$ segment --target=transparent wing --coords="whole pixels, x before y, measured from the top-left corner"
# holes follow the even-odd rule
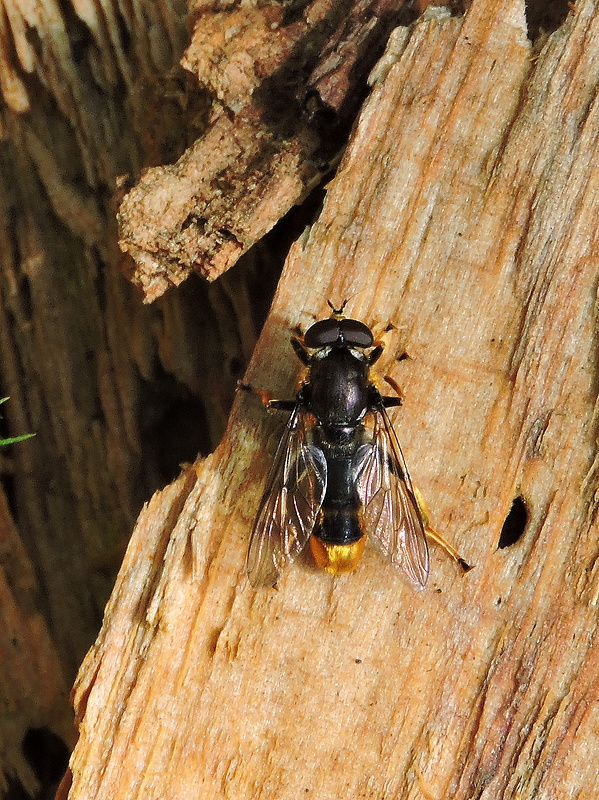
[[[274,586],[280,575],[303,550],[314,527],[326,489],[327,473],[326,461],[321,450],[308,442],[303,405],[298,403],[290,415],[285,431],[277,449],[252,533],[247,558],[247,574],[252,586]]]
[[[362,515],[366,531],[383,558],[394,566],[400,567],[416,587],[424,587],[429,573],[429,554],[422,518],[397,437],[385,409],[381,406],[374,411],[374,424],[371,443],[361,446],[356,456],[357,485],[358,493],[363,504]]]

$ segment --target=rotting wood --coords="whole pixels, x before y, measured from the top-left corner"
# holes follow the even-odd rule
[[[239,6],[225,11],[200,9],[191,43],[182,63],[215,98],[207,132],[173,165],[150,169],[126,196],[119,210],[121,246],[133,259],[136,265],[127,271],[130,279],[142,290],[146,302],[150,302],[174,285],[179,285],[194,269],[212,281],[229,268],[322,179],[345,140],[346,129],[365,93],[367,73],[382,50],[391,28],[397,23],[404,0],[353,0],[349,2],[315,0],[300,11],[277,3]]]
[[[72,761],[71,798],[238,798],[456,798],[563,800],[597,796],[598,776],[597,511],[598,482],[596,354],[599,184],[599,109],[596,102],[599,18],[592,0],[582,0],[533,61],[521,0],[475,0],[464,20],[439,17],[396,32],[373,77],[373,89],[318,221],[292,249],[271,314],[249,370],[248,381],[288,397],[296,371],[287,331],[327,312],[324,300],[351,297],[348,312],[372,325],[395,323],[397,340],[381,366],[402,386],[406,400],[396,424],[413,477],[427,499],[436,525],[476,566],[466,577],[434,551],[430,586],[417,594],[368,550],[356,574],[337,579],[296,566],[274,591],[250,589],[243,577],[243,560],[267,459],[283,421],[240,397],[219,450],[153,499],[139,520],[97,643],[83,665],[75,692],[82,733]],[[498,551],[499,532],[516,496],[523,497],[529,519],[518,543]]]
[[[227,318],[213,314],[207,292],[198,291],[199,280],[152,309],[142,309],[138,294],[119,273],[114,194],[117,176],[139,173],[140,165],[175,158],[193,138],[195,108],[186,109],[170,91],[178,86],[177,67],[186,37],[184,0],[155,3],[28,3],[4,0],[0,22],[0,74],[2,146],[0,150],[0,394],[11,398],[2,408],[2,436],[36,432],[35,438],[0,452],[0,477],[10,503],[10,516],[1,498],[0,621],[0,798],[8,785],[11,797],[39,794],[48,798],[75,737],[68,691],[83,657],[96,636],[125,544],[144,500],[167,479],[159,470],[161,420],[171,400],[161,386],[209,397],[205,410],[216,442],[222,433],[236,382],[228,366],[239,351],[216,352]],[[192,348],[168,349],[167,344],[185,339],[178,326],[203,342],[208,352],[199,371]],[[220,302],[227,289],[222,284],[209,290]],[[247,311],[241,291],[236,298],[238,312]],[[209,414],[228,391],[227,403]],[[218,392],[210,389],[218,371]],[[190,374],[194,385],[183,385]]]
[[[112,586],[114,567],[104,568],[108,551],[125,542],[143,501],[160,483],[147,458],[143,459],[139,419],[140,383],[150,378],[158,360],[153,335],[154,321],[141,313],[138,296],[119,273],[112,191],[119,173],[139,169],[140,149],[137,126],[143,127],[141,106],[153,87],[158,94],[157,78],[182,52],[183,19],[177,1],[147,10],[142,26],[131,8],[60,7],[51,0],[37,5],[10,1],[3,4],[5,16],[0,27],[2,110],[2,149],[0,155],[0,378],[3,394],[11,395],[2,412],[11,433],[36,432],[35,439],[12,448],[12,487],[17,527],[39,582],[37,594],[67,681],[72,679],[100,624],[102,610]],[[151,49],[148,37],[164,30],[159,48]],[[120,33],[134,31],[125,54]],[[132,90],[137,80],[144,82],[145,95]],[[169,104],[164,100],[161,110],[168,115]]]

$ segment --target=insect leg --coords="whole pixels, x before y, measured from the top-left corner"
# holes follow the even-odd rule
[[[434,542],[438,545],[460,566],[464,573],[470,571],[473,567],[465,561],[453,547],[444,538],[428,525],[425,528],[425,534],[429,540]]]
[[[382,397],[385,407],[398,406],[402,404],[403,400],[401,391],[399,386],[395,380],[388,375],[384,377],[385,382],[389,384],[396,393],[398,398],[388,397]]]
[[[406,482],[414,497],[421,517],[425,536],[440,546],[466,573],[472,568],[445,539],[430,526],[428,508],[418,488],[413,485],[409,479],[399,445],[395,440],[398,456],[395,461],[391,460],[390,467],[391,472],[397,472],[400,478]],[[384,418],[386,418],[386,413],[383,409],[388,407],[401,405],[402,397],[386,397],[378,395],[378,390],[374,389],[374,406],[378,402]],[[399,388],[392,378],[386,375],[385,380],[399,393]],[[389,421],[389,431],[394,435]]]
[[[401,392],[396,382],[388,376],[385,376],[384,380],[391,385],[393,389],[397,392],[398,397],[387,396],[383,396],[375,385],[372,383],[369,389],[370,397],[369,397],[372,408],[387,409],[385,408],[396,407],[403,405],[403,399],[401,395]]]
[[[389,333],[396,330],[395,326],[388,324],[384,330],[379,334],[377,334],[374,343],[374,349],[369,353],[368,360],[370,366],[376,363],[382,355],[385,349]]]
[[[290,341],[293,348],[296,354],[303,364],[307,366],[309,364],[310,358],[309,354],[305,348],[302,342],[296,336],[292,336]]]
[[[296,407],[297,400],[282,400],[274,398],[271,392],[267,390],[259,389],[251,385],[238,382],[237,387],[238,391],[243,391],[257,395],[266,409],[275,409],[288,411],[292,411]]]
[[[403,401],[401,397],[395,397],[381,396],[381,400],[384,408],[394,407],[398,407],[402,405]]]
[[[370,367],[375,364],[382,355],[384,351],[384,346],[381,344],[377,344],[368,356],[368,363]]]
[[[270,399],[267,408],[271,409],[275,409],[287,411],[292,411],[295,407],[297,403],[297,400],[290,400]]]
[[[449,557],[453,559],[461,568],[465,572],[471,571],[472,567],[459,554],[452,545],[445,540],[441,535],[430,526],[429,513],[425,500],[417,487],[413,487],[416,499],[422,518],[424,525],[424,531],[427,538],[441,547]]]

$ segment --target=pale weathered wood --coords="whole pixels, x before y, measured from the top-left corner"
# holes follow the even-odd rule
[[[396,325],[395,338],[380,366],[404,388],[405,405],[394,418],[413,477],[428,500],[435,525],[477,566],[466,576],[434,549],[430,584],[417,594],[369,549],[355,574],[335,579],[298,565],[272,590],[252,590],[243,576],[244,557],[263,478],[283,421],[243,396],[234,408],[227,435],[216,452],[151,500],[139,519],[98,639],[80,671],[75,697],[82,733],[72,761],[72,798],[161,798],[319,798],[464,798],[592,798],[598,793],[598,646],[596,348],[599,184],[599,110],[597,106],[599,19],[595,2],[582,0],[534,59],[526,36],[523,0],[475,0],[464,19],[441,16],[395,32],[373,78],[373,89],[318,220],[293,248],[247,378],[289,397],[298,371],[288,343],[288,329],[327,313],[325,299],[349,299],[348,313],[373,325]],[[529,516],[523,537],[511,547],[497,550],[502,525],[516,496],[523,496]]]

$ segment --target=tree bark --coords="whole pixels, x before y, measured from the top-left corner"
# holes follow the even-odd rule
[[[427,589],[416,593],[368,547],[357,572],[337,579],[296,564],[274,590],[249,588],[242,567],[264,476],[285,420],[243,395],[235,404],[225,438],[212,456],[185,469],[177,481],[153,497],[140,516],[96,643],[83,664],[74,692],[81,736],[72,760],[70,800],[100,798],[328,798],[579,798],[597,795],[598,576],[597,571],[597,250],[599,112],[596,103],[599,16],[593,0],[582,0],[536,53],[527,37],[523,0],[475,0],[463,19],[440,14],[395,31],[371,78],[372,89],[318,219],[293,247],[246,379],[285,398],[292,396],[298,372],[287,334],[327,314],[326,298],[378,330],[396,327],[379,370],[401,384],[406,404],[394,417],[412,476],[431,508],[434,525],[476,567],[465,576],[435,548]]]
[[[0,709],[0,794],[46,792],[56,777],[45,774],[65,762],[50,750],[75,743],[68,690],[84,655],[95,638],[127,538],[142,505],[156,488],[178,473],[178,462],[196,456],[199,446],[176,458],[174,473],[158,437],[182,417],[172,411],[188,403],[203,409],[215,443],[222,435],[237,376],[229,373],[229,360],[243,361],[253,342],[244,345],[224,327],[233,314],[225,285],[212,291],[192,285],[149,311],[121,274],[115,217],[117,176],[137,176],[142,164],[176,158],[196,135],[194,94],[181,104],[182,71],[163,78],[181,56],[186,34],[183,3],[144,4],[144,12],[132,4],[33,3],[5,0],[0,17],[0,74],[2,137],[0,161],[0,384],[10,401],[2,405],[2,435],[36,432],[35,438],[3,450],[0,468],[9,506],[2,501],[0,525],[2,531],[0,645],[3,652]],[[184,339],[181,327],[215,346],[199,370],[197,351],[169,348],[168,343]],[[240,277],[236,313],[248,312]],[[213,445],[207,435],[202,448],[206,453]],[[217,375],[219,392],[210,391]]]
[[[50,634],[46,621],[38,608],[36,594],[39,589],[33,565],[24,548],[10,514],[4,493],[0,492],[0,607],[2,611],[0,622],[0,660],[3,676],[0,688],[0,700],[2,707],[0,746],[2,771],[0,775],[0,794],[10,796],[10,789],[20,786],[32,797],[39,788],[39,769],[43,765],[34,751],[41,740],[49,745],[52,740],[63,743],[62,751],[55,753],[56,770],[65,769],[68,756],[67,745],[72,747],[76,739],[76,732],[68,703],[68,689],[55,645]],[[61,778],[60,773],[55,770],[53,777],[54,784]]]

